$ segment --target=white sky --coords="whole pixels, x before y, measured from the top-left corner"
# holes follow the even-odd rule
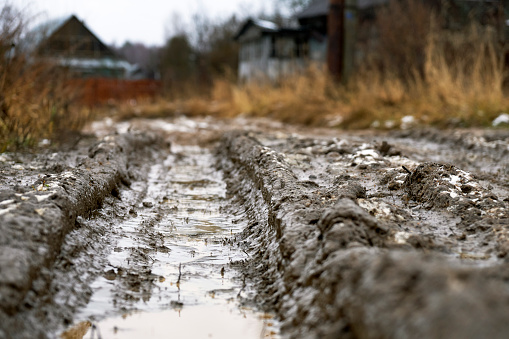
[[[258,14],[262,11],[269,12],[273,11],[275,0],[139,0],[7,0],[8,3],[14,4],[18,8],[27,9],[29,13],[36,16],[38,21],[62,17],[74,13],[79,19],[84,21],[88,28],[98,36],[103,42],[120,46],[126,41],[135,42],[142,42],[148,45],[162,45],[171,31],[176,26],[184,25],[189,23],[193,14],[197,13],[212,18],[223,18],[235,13],[245,16]]]

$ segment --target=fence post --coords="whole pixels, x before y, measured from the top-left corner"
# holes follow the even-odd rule
[[[344,10],[345,0],[329,0],[329,7],[327,27],[328,42],[327,47],[327,63],[329,71],[333,78],[338,81],[342,81],[343,71],[344,39]]]

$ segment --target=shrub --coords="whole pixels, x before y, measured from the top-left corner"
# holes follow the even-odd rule
[[[0,151],[17,148],[21,146],[31,146],[42,138],[55,138],[62,135],[66,132],[79,130],[90,117],[90,111],[72,105],[77,93],[66,85],[66,73],[61,69],[50,63],[33,57],[26,47],[29,35],[26,31],[26,20],[24,14],[8,4],[0,8]]]

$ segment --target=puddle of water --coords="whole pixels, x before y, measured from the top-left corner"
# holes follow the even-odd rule
[[[80,323],[76,327],[78,331],[73,332],[76,336],[68,335],[62,339],[80,339],[86,336],[93,338],[139,339],[143,337],[152,339],[165,338],[244,338],[248,337],[265,338],[276,338],[277,334],[276,330],[272,328],[274,323],[270,317],[263,316],[253,321],[251,310],[221,308],[206,306],[191,306],[193,307],[151,313],[141,312],[132,313],[106,319],[93,325],[89,322]]]
[[[208,151],[197,147],[184,147],[172,145],[173,154],[162,164],[153,165],[148,177],[145,197],[136,209],[137,215],[115,227],[116,242],[108,260],[110,265],[104,268],[105,275],[94,282],[93,287],[95,291],[89,304],[77,317],[77,327],[94,323],[88,330],[89,335],[101,334],[101,338],[159,338],[171,336],[190,338],[277,338],[277,323],[270,316],[250,309],[240,308],[239,298],[244,292],[244,283],[230,263],[247,258],[247,254],[234,244],[232,237],[246,226],[245,222],[234,220],[235,216],[222,213],[221,208],[226,202],[226,188],[220,173],[214,170],[214,158]],[[68,338],[66,331],[61,338]]]

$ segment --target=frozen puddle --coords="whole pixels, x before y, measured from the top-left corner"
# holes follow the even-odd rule
[[[113,225],[115,246],[108,259],[108,266],[104,268],[104,274],[93,284],[94,292],[88,305],[76,318],[75,326],[63,334],[61,338],[166,338],[170,337],[191,338],[277,338],[278,327],[271,316],[240,305],[240,298],[245,292],[244,283],[230,263],[247,258],[247,254],[232,241],[233,236],[245,227],[245,222],[237,220],[233,216],[220,212],[225,203],[226,188],[220,173],[214,169],[214,160],[210,152],[195,146],[172,145],[172,153],[163,164],[152,165],[147,184],[143,182],[133,183],[132,188],[143,197],[130,212],[132,217],[118,225]],[[132,192],[126,191],[121,195],[122,200],[132,200]]]

